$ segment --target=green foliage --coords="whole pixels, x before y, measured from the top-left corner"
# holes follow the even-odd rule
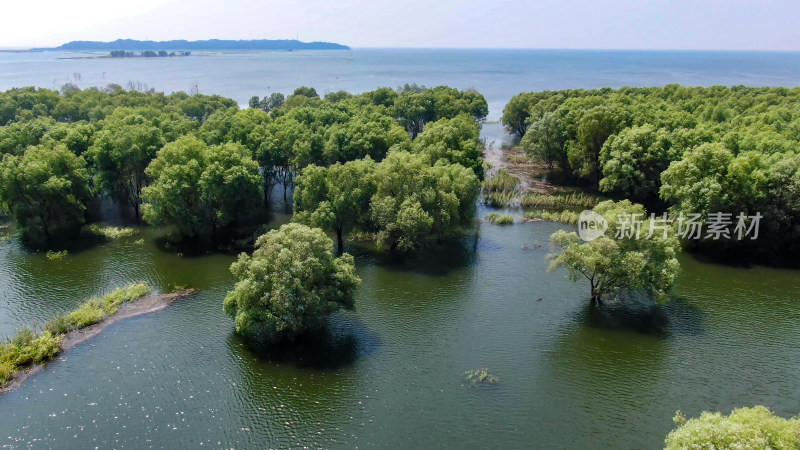
[[[426,126],[424,130],[413,143],[413,151],[426,157],[430,165],[440,161],[456,164],[460,164],[465,167],[471,168],[479,180],[483,180],[483,161],[482,156],[483,146],[480,140],[480,129],[478,123],[464,113],[451,119],[441,119]]]
[[[717,412],[703,412],[700,417],[687,420],[678,412],[674,420],[678,427],[669,433],[666,439],[666,449],[740,449],[747,450],[766,449],[785,450],[800,448],[800,418],[785,419],[777,416],[764,406],[756,406],[752,408],[735,408],[727,417]]]
[[[525,133],[520,143],[529,158],[537,162],[546,164],[551,174],[558,163],[565,174],[569,168],[567,152],[565,146],[567,139],[566,131],[560,117],[552,112],[547,112],[538,120],[532,123]]]
[[[71,236],[78,232],[84,220],[85,202],[90,195],[89,182],[89,174],[84,160],[71,152],[61,144],[51,148],[37,147],[29,147],[22,156],[5,155],[0,163],[0,202],[8,206],[24,237],[34,242],[47,243],[52,237]]]
[[[429,89],[422,86],[408,86],[404,89],[401,89],[392,106],[393,115],[414,139],[422,131],[426,124],[437,120],[454,118],[463,113],[469,115],[475,122],[483,122],[488,114],[488,105],[484,97],[480,94],[472,90],[462,91],[444,86]]]
[[[143,208],[145,220],[154,225],[166,225],[174,228],[180,237],[195,237],[206,227],[210,227],[212,234],[250,211],[260,203],[261,191],[261,177],[257,163],[250,158],[250,154],[242,145],[231,143],[210,147],[193,136],[187,136],[165,146],[147,169],[147,174],[153,179],[153,183],[142,191],[146,202]]]
[[[599,200],[596,196],[589,195],[582,192],[577,192],[566,194],[544,194],[532,192],[526,194],[522,197],[521,206],[526,207],[551,208],[551,209],[566,208],[591,208],[598,204]]]
[[[258,239],[252,257],[242,253],[230,269],[238,280],[234,288],[225,298],[223,307],[225,312],[235,320],[237,332],[249,336],[274,338],[295,336],[307,330],[319,328],[330,314],[340,309],[354,309],[354,291],[361,281],[356,274],[352,256],[345,254],[338,258],[334,257],[332,241],[321,231],[301,224],[293,223],[267,233]]]
[[[424,156],[401,151],[391,152],[387,158],[377,166],[375,173],[377,190],[371,201],[371,218],[377,229],[378,243],[391,249],[412,250],[429,236],[442,237],[464,224],[472,221],[480,184],[473,171],[458,164],[447,164],[441,161],[432,167]]]
[[[295,216],[293,220],[329,231],[336,231],[339,251],[342,249],[343,235],[349,233],[353,228],[366,225],[369,215],[370,200],[376,192],[376,183],[374,178],[375,164],[368,156],[366,159],[353,161],[342,164],[338,163],[327,168],[312,165],[305,168],[302,174],[297,180],[294,194]]]
[[[636,200],[650,200],[657,197],[659,192],[661,173],[668,168],[670,163],[680,158],[682,151],[673,145],[668,133],[664,129],[658,130],[650,124],[626,129],[608,139],[601,150],[600,160],[604,177],[600,182],[600,189],[607,192],[619,191],[625,194],[628,198]]]
[[[514,219],[513,216],[503,214],[495,212],[489,212],[485,217],[485,221],[499,225],[510,225],[514,223]]]
[[[609,226],[606,235],[589,242],[583,242],[577,233],[560,230],[551,236],[553,243],[561,248],[561,252],[549,255],[552,270],[562,267],[567,268],[569,280],[577,281],[586,278],[590,283],[592,304],[599,301],[604,297],[615,294],[621,290],[639,291],[659,301],[665,300],[680,270],[680,265],[676,257],[681,246],[675,237],[656,233],[648,237],[646,231],[638,236],[617,239],[618,216],[623,215],[640,214],[644,217],[644,207],[626,200],[621,202],[603,201],[592,210],[606,218]],[[649,224],[645,220],[641,230],[648,230]]]
[[[88,154],[93,161],[98,173],[97,183],[120,203],[134,207],[138,219],[140,208],[142,190],[146,184],[145,169],[165,142],[161,130],[144,117],[122,108],[115,111],[114,115],[106,119],[102,131],[98,132]]]

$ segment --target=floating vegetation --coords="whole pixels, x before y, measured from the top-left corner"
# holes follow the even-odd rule
[[[105,296],[92,298],[84,303],[75,310],[68,314],[55,317],[45,326],[45,330],[53,334],[62,334],[74,330],[84,328],[99,322],[108,316],[117,312],[122,304],[143,297],[153,289],[145,283],[136,283],[115,290]]]
[[[529,193],[523,195],[521,202],[521,206],[526,207],[553,208],[552,209],[573,207],[578,208],[593,208],[600,200],[595,196],[590,195],[580,192],[567,194],[551,194]]]
[[[128,227],[102,226],[98,224],[91,224],[88,228],[91,233],[95,235],[105,237],[106,239],[113,240],[121,238],[128,237],[138,234],[138,230]]]
[[[56,261],[61,260],[67,256],[68,256],[68,252],[67,250],[63,250],[61,251],[48,251],[46,254],[46,258],[50,261]]]
[[[579,218],[579,213],[571,210],[564,210],[559,212],[555,211],[539,210],[526,212],[523,216],[527,219],[534,220],[540,220],[558,222],[568,224],[577,225]]]
[[[473,369],[465,372],[466,379],[469,384],[473,386],[477,386],[479,384],[495,384],[500,380],[490,372],[488,368],[480,368],[478,369]]]
[[[503,214],[495,212],[489,212],[485,217],[485,221],[499,225],[509,225],[514,223],[514,219],[513,216]]]
[[[518,177],[511,175],[506,168],[500,168],[494,175],[483,182],[483,189],[485,193],[500,192],[512,192],[517,191],[520,185],[521,181]]]

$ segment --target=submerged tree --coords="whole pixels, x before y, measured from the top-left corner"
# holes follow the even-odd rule
[[[0,202],[7,206],[26,238],[36,243],[45,243],[54,238],[70,236],[77,232],[84,221],[85,203],[90,196],[89,175],[85,161],[68,150],[64,145],[60,144],[53,147],[29,147],[22,156],[5,155],[0,163]]]
[[[344,234],[348,233],[355,227],[364,224],[368,217],[370,200],[376,190],[374,176],[375,164],[368,156],[366,159],[353,161],[343,164],[336,164],[327,168],[312,165],[305,168],[298,178],[294,193],[295,221],[335,232],[337,236],[338,251],[342,251]]]
[[[171,226],[180,237],[197,237],[204,227],[211,228],[211,234],[248,213],[261,202],[261,177],[257,163],[253,161],[248,150],[239,144],[228,144],[210,147],[193,136],[187,136],[165,146],[146,170],[154,182],[143,190],[144,201],[143,217],[150,224]]]
[[[604,217],[609,225],[606,235],[584,243],[577,233],[560,230],[551,236],[553,243],[561,248],[561,252],[549,255],[552,270],[562,267],[568,269],[568,277],[574,281],[585,279],[590,282],[591,304],[599,304],[603,298],[623,290],[639,291],[659,301],[665,300],[680,270],[680,265],[676,257],[680,250],[680,244],[674,236],[665,236],[662,230],[649,234],[649,221],[644,220],[644,207],[626,200],[621,202],[605,201],[597,205],[593,211]],[[641,221],[640,232],[636,232],[635,221]]]
[[[238,280],[232,291],[226,295],[223,306],[224,311],[235,320],[237,333],[252,337],[281,338],[292,338],[306,331],[318,328],[324,324],[329,315],[341,309],[354,309],[354,293],[361,280],[356,274],[353,257],[346,253],[338,258],[334,257],[332,241],[321,230],[292,222],[258,238],[253,256],[241,254],[237,262],[233,263],[231,270]]]

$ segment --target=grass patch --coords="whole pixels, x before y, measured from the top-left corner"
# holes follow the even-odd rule
[[[47,260],[52,261],[56,261],[64,259],[68,255],[68,251],[67,250],[64,250],[60,251],[47,251],[46,256]]]
[[[477,369],[473,369],[465,372],[466,379],[469,384],[475,386],[479,384],[496,384],[499,380],[497,377],[490,373],[488,368],[481,368]]]
[[[483,182],[483,188],[485,193],[500,192],[511,192],[515,191],[519,188],[521,181],[518,177],[511,175],[506,168],[500,168],[491,178],[487,179]]]
[[[558,222],[566,224],[577,225],[579,218],[579,213],[571,210],[564,210],[560,212],[554,211],[538,210],[524,213],[524,217],[527,219],[538,219],[548,221]]]
[[[499,213],[495,212],[489,212],[485,217],[485,221],[499,225],[509,225],[514,223],[514,219],[512,216]]]
[[[145,244],[145,240],[143,239],[138,239],[132,242],[134,243],[132,244],[142,246]]]
[[[104,296],[92,298],[87,301],[75,310],[68,314],[56,317],[49,321],[45,328],[46,331],[55,334],[61,334],[86,327],[102,321],[104,318],[117,312],[123,303],[137,299],[144,296],[151,291],[151,287],[144,283],[137,283],[121,288],[119,288]]]
[[[89,232],[95,235],[103,237],[107,239],[112,240],[129,237],[139,233],[135,228],[125,227],[103,226],[97,224],[93,224],[88,227]]]
[[[553,208],[553,209],[562,208],[592,208],[599,202],[599,198],[595,196],[590,195],[580,192],[567,194],[558,194],[554,195],[550,194],[528,193],[523,196],[521,202],[521,206],[526,207]]]
[[[19,332],[16,336],[0,345],[0,388],[8,383],[18,370],[54,358],[60,351],[60,344],[63,336],[45,332],[39,335],[30,328],[26,328]]]

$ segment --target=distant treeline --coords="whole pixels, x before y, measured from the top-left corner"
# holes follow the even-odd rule
[[[327,42],[302,42],[298,40],[220,40],[216,39],[193,41],[181,40],[159,41],[146,41],[127,39],[119,39],[111,42],[91,41],[72,41],[53,48],[38,48],[33,50],[97,51],[110,51],[114,50],[133,51],[166,51],[178,49],[190,50],[349,50],[349,46]]]
[[[110,52],[110,56],[114,58],[133,57],[167,57],[186,56],[190,56],[192,52],[184,51],[172,52],[162,51],[142,51],[138,53],[132,51],[116,50]]]

